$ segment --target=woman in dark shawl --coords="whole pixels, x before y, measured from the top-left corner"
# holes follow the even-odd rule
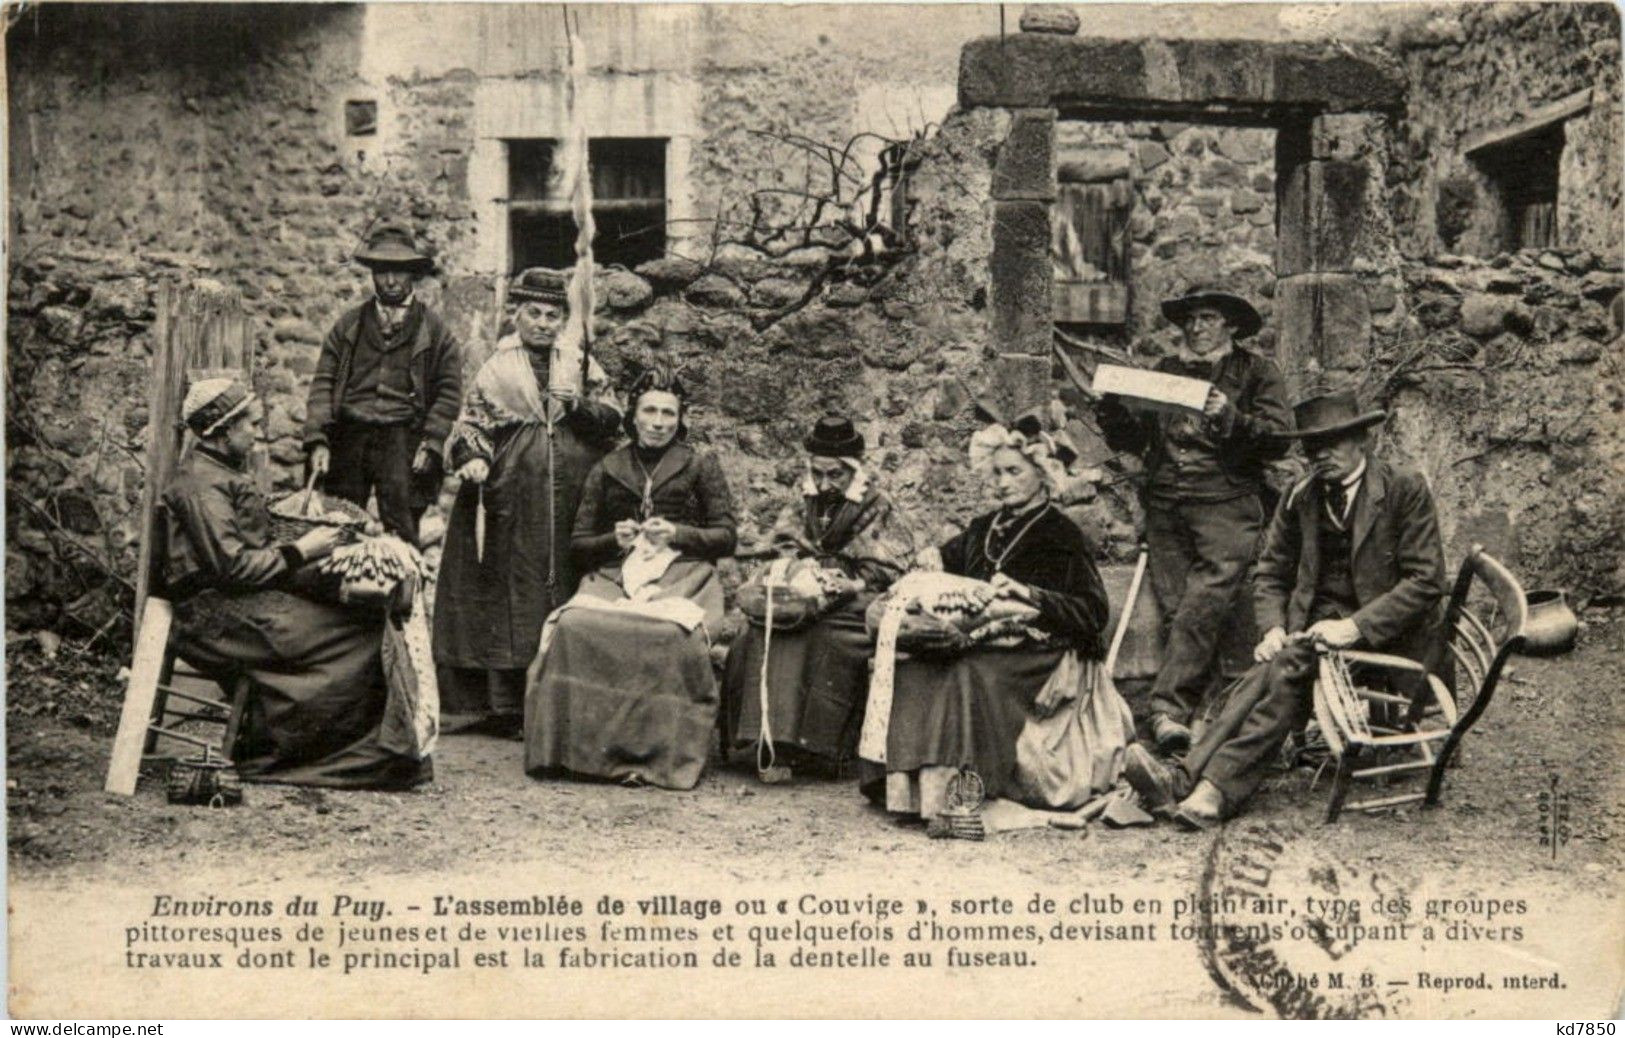
[[[448,679],[441,695],[445,713],[486,715],[478,730],[520,737],[526,670],[535,654],[544,619],[575,591],[578,573],[568,547],[586,473],[614,442],[622,416],[604,392],[603,372],[592,363],[583,394],[577,367],[568,373],[552,371],[555,338],[564,314],[564,293],[555,286],[522,282],[509,295],[520,302],[514,317],[517,335],[503,339],[480,369],[446,445],[450,466],[462,480],[448,525],[436,597],[433,642],[435,659]]]
[[[780,511],[769,540],[781,557],[802,560],[844,580],[849,595],[798,629],[768,630],[756,615],[730,646],[723,673],[724,751],[754,748],[759,777],[768,782],[788,781],[792,764],[809,763],[825,767],[842,764],[854,757],[868,684],[868,668],[872,645],[864,620],[866,607],[905,571],[924,543],[891,498],[876,483],[876,475],[862,464],[865,440],[848,418],[833,416],[821,417],[803,443],[808,453],[800,500]],[[740,596],[772,593],[765,583],[781,562],[765,564]]]
[[[949,574],[986,581],[995,598],[1027,606],[1026,634],[1015,645],[896,657],[890,687],[872,687],[859,754],[885,768],[866,767],[864,792],[893,811],[935,820],[944,812],[947,779],[964,769],[976,773],[988,799],[1007,799],[1051,810],[1073,809],[1116,784],[1133,730],[1128,710],[1101,670],[1108,614],[1106,593],[1082,532],[1050,498],[1050,486],[1063,471],[1052,440],[1035,427],[1023,432],[993,426],[972,440],[972,468],[989,481],[1000,505],[936,550],[931,561]],[[885,685],[890,662],[876,659],[877,686]]]
[[[722,621],[723,597],[714,562],[734,552],[736,527],[728,486],[716,458],[686,446],[684,387],[670,374],[656,369],[640,378],[629,394],[626,426],[634,441],[604,457],[588,474],[571,541],[579,564],[589,571],[577,594],[547,622],[540,652],[529,671],[525,709],[526,769],[532,773],[561,771],[676,789],[693,788],[702,772],[716,720],[719,699],[709,657],[710,639]]]
[[[208,379],[192,385],[182,414],[199,439],[181,462],[162,496],[165,525],[163,593],[175,602],[177,655],[211,677],[225,682],[244,675],[251,681],[239,743],[228,750],[243,780],[348,788],[407,788],[432,778],[432,764],[386,736],[384,722],[391,695],[381,655],[387,617],[379,606],[357,607],[339,602],[339,577],[319,573],[314,565],[342,542],[338,527],[319,527],[291,542],[277,542],[270,533],[270,510],[245,464],[260,424],[261,408],[254,396],[233,379]]]

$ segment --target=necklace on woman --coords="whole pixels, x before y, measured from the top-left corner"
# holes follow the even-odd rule
[[[984,536],[983,555],[992,565],[994,573],[1002,572],[1004,564],[1025,535],[1050,508],[1051,504],[1046,495],[1044,503],[1038,507],[997,555],[993,554],[992,545],[993,534],[996,528],[1003,529],[1013,524],[1019,513],[1014,513],[1001,523],[997,514],[990,523]]]
[[[644,464],[639,454],[640,446],[634,445],[631,450],[631,457],[638,470],[643,477],[643,488],[642,499],[640,503],[640,520],[648,520],[654,516],[653,489],[653,474]],[[658,468],[658,460],[655,467]]]

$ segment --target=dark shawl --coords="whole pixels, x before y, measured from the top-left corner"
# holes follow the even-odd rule
[[[1047,504],[1004,561],[1002,572],[1033,589],[1039,614],[1038,626],[1073,643],[1087,658],[1104,659],[1108,606],[1107,595],[1082,531],[1055,506]],[[940,547],[946,572],[986,580],[992,577],[996,569],[985,548],[996,511],[979,516],[960,534]],[[991,547],[996,557],[1006,545],[995,543]],[[1025,524],[1018,519],[1011,532]]]

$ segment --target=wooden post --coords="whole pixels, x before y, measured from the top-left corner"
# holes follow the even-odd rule
[[[182,447],[183,435],[178,423],[186,389],[193,377],[238,373],[251,384],[254,364],[252,329],[238,293],[210,280],[191,286],[166,285],[158,291],[149,392],[149,429],[141,510],[140,551],[136,577],[135,638],[138,643],[154,566],[162,562],[152,557],[156,540],[159,496],[172,475]]]
[[[162,672],[173,615],[170,603],[160,598],[151,598],[144,603],[145,616],[139,626],[146,641],[138,634],[128,682],[104,787],[106,792],[127,796],[135,792],[143,750]]]

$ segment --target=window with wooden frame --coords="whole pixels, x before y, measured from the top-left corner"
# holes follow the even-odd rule
[[[1462,142],[1465,155],[1492,185],[1498,207],[1495,220],[1496,242],[1502,251],[1559,246],[1557,218],[1561,161],[1566,141],[1566,120],[1590,108],[1591,90],[1585,90],[1526,112],[1513,124],[1468,135]]]
[[[1129,221],[1134,195],[1127,152],[1119,148],[1082,147],[1063,150],[1058,156],[1058,193],[1052,212],[1053,321],[1062,324],[1122,326],[1127,322],[1129,309]]]
[[[600,138],[589,140],[589,163],[593,180],[594,260],[599,265],[619,264],[629,268],[665,254],[667,207],[665,165],[667,140],[663,138]],[[552,168],[558,142],[551,139],[508,139],[509,267],[515,273],[531,267],[565,268],[574,265],[576,229],[569,198],[550,195]]]

